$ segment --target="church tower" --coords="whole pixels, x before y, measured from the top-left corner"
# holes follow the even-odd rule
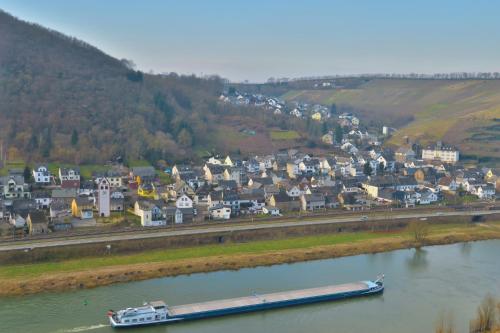
[[[103,177],[98,184],[98,196],[97,201],[98,199],[98,205],[97,205],[99,217],[109,217],[110,215],[110,183],[108,179],[104,177]]]

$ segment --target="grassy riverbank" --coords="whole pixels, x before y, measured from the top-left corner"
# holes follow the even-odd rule
[[[0,296],[22,295],[47,291],[58,291],[82,288],[88,288],[120,282],[147,279],[157,277],[240,268],[345,256],[367,253],[383,252],[415,246],[407,230],[396,232],[366,232],[331,234],[316,236],[300,237],[278,240],[205,246],[177,249],[147,251],[132,255],[111,255],[104,257],[76,259],[56,262],[21,265],[7,265],[0,267]],[[500,238],[500,222],[495,222],[473,226],[462,224],[431,225],[426,244],[433,245],[478,240]]]

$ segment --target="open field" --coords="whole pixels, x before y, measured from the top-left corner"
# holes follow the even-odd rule
[[[86,258],[49,263],[38,263],[26,265],[5,265],[0,268],[0,296],[4,296],[83,288],[88,288],[120,282],[147,279],[157,277],[248,267],[354,255],[364,253],[373,253],[411,247],[415,245],[407,230],[388,232],[368,232],[329,234],[319,236],[297,237],[287,239],[218,245],[202,246],[190,248],[148,251],[130,255],[112,255],[94,258]],[[431,225],[426,244],[431,245],[445,244],[466,241],[500,238],[500,222],[490,222],[473,226],[469,224],[453,224]]]
[[[500,126],[498,126],[500,118],[500,80],[414,80],[374,79],[353,89],[323,90],[292,90],[281,96],[286,100],[299,100],[329,105],[335,102],[342,110],[351,111],[361,116],[363,124],[379,126],[388,125],[400,130],[390,139],[389,144],[399,145],[405,141],[405,135],[424,144],[441,139],[450,144],[458,145],[465,154],[477,157],[500,159]]]
[[[300,136],[298,132],[291,130],[287,131],[283,131],[274,130],[270,131],[271,140],[294,140],[300,138]]]

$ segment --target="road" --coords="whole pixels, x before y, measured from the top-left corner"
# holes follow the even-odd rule
[[[63,239],[59,238],[53,239],[34,240],[29,242],[0,244],[0,251],[23,250],[38,248],[86,244],[130,240],[189,235],[195,235],[211,233],[240,231],[257,230],[281,227],[288,227],[343,223],[354,222],[359,222],[361,218],[362,214],[355,216],[328,218],[309,221],[300,220],[284,222],[264,223],[258,223],[239,225],[231,225],[229,221],[227,225],[217,226],[206,226],[188,229],[159,231],[152,233],[130,233],[115,235],[105,235],[97,236],[93,235],[88,237],[83,236],[79,238]],[[448,216],[455,216],[488,215],[500,213],[500,210],[479,210],[477,211],[458,211],[436,212],[408,213],[394,213],[369,217],[365,223],[370,223],[370,221],[385,220],[389,219],[391,220],[407,218],[416,219]]]

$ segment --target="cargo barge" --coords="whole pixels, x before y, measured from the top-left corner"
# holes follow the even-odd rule
[[[116,328],[163,324],[228,315],[233,314],[258,311],[276,308],[280,308],[298,305],[372,295],[382,293],[384,289],[383,275],[372,281],[364,281],[306,289],[272,293],[212,301],[174,306],[168,306],[162,301],[149,302],[140,307],[123,309],[118,311],[108,310],[108,315],[111,326]]]

